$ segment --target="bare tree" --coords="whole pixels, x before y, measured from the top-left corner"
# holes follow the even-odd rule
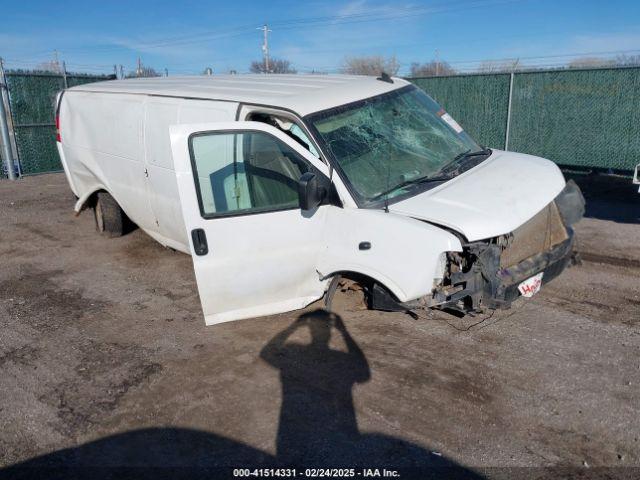
[[[351,74],[376,76],[384,72],[390,75],[395,75],[399,72],[400,64],[395,55],[387,58],[377,55],[379,56],[350,57],[346,57],[341,68],[341,73]]]
[[[438,61],[434,60],[422,64],[415,62],[411,64],[411,77],[423,77],[447,75],[452,75],[456,73],[455,69],[447,62],[440,60]]]
[[[616,65],[616,61],[611,59],[607,59],[599,57],[583,57],[572,60],[568,65],[568,68],[594,68],[601,67],[612,66]]]
[[[250,73],[264,73],[287,74],[294,74],[298,72],[293,68],[288,60],[273,58],[269,59],[269,72],[266,72],[265,65],[264,61],[255,61],[251,62],[250,69]]]

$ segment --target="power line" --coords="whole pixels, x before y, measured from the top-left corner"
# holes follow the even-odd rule
[[[282,30],[298,28],[308,28],[323,27],[329,25],[338,25],[360,23],[403,18],[408,17],[412,18],[428,14],[435,14],[449,12],[464,9],[483,7],[491,5],[520,2],[524,0],[477,0],[453,4],[449,2],[440,6],[434,6],[394,7],[393,11],[376,13],[366,13],[329,17],[319,17],[321,20],[305,19],[297,24],[288,26],[279,22],[270,23]]]
[[[389,19],[409,15],[413,16],[421,14],[438,13],[455,10],[461,8],[473,8],[493,4],[516,3],[524,0],[468,0],[455,3],[449,2],[424,6],[426,5],[398,7],[395,6],[386,11],[380,12],[366,12],[328,16],[314,17],[306,17],[281,21],[274,21],[270,22],[271,25],[280,29],[293,26],[308,27],[312,25],[324,26],[341,22],[360,21],[358,20],[375,21]]]
[[[368,44],[355,49],[357,50],[378,51],[382,49],[386,50],[413,47],[436,48],[442,43],[432,42],[413,42],[415,43],[395,44],[388,43],[382,44]],[[511,39],[515,39],[536,38],[536,39],[552,37],[558,35],[566,35],[566,30],[550,32],[544,34],[536,33],[529,35],[511,35],[487,37],[474,37],[474,43],[481,41],[495,41]],[[304,49],[303,54],[316,53],[324,53],[343,52],[345,48],[331,48],[327,49]],[[446,46],[464,45],[469,44],[468,40],[457,42],[447,42]],[[627,33],[624,31],[617,31],[613,32],[609,32],[610,34],[619,33]]]
[[[252,33],[253,29],[244,28],[237,28],[232,30],[214,33],[210,32],[198,34],[194,37],[190,36],[186,36],[181,40],[164,40],[152,42],[129,45],[123,43],[117,46],[111,45],[95,46],[91,47],[89,46],[71,49],[65,49],[63,53],[86,52],[88,51],[106,53],[126,49],[135,51],[153,49],[168,46],[176,46],[213,40],[224,38],[235,37],[245,35]],[[43,52],[38,52],[33,55],[39,55]],[[206,38],[198,39],[196,38],[206,36]]]
[[[490,5],[520,2],[524,0],[475,0],[458,2],[452,5],[451,2],[425,6],[394,7],[393,11],[357,13],[318,17],[303,17],[294,19],[270,22],[270,24],[284,30],[322,27],[328,25],[339,25],[355,23],[371,22],[420,16],[427,14],[437,14],[461,9],[476,8]],[[96,47],[85,47],[65,50],[69,53],[89,50],[103,52],[115,51],[125,49],[136,51],[204,42],[219,39],[247,35],[254,30],[252,26],[239,26],[222,32],[218,30],[176,37],[128,46],[128,45]]]

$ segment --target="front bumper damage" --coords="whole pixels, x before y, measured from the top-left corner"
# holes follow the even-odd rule
[[[557,277],[573,259],[574,233],[571,226],[581,219],[584,214],[585,202],[579,188],[573,181],[569,181],[563,191],[540,213],[513,232],[494,238],[463,245],[463,252],[449,252],[447,269],[441,284],[434,289],[430,298],[425,299],[426,306],[466,313],[481,311],[485,309],[509,308],[512,302],[521,295],[517,286],[525,280],[543,271],[543,284]]]
[[[450,273],[445,279],[447,285],[434,289],[433,298],[428,306],[451,309],[466,313],[485,309],[507,308],[519,296],[518,285],[525,280],[543,271],[543,284],[557,277],[571,261],[574,243],[574,235],[572,229],[567,229],[568,238],[550,249],[532,256],[516,264],[506,267],[500,267],[501,249],[494,244],[483,244],[479,242],[463,246],[465,250],[462,255],[457,255],[453,261],[463,260],[466,264],[471,264],[470,268],[462,268],[458,271]]]

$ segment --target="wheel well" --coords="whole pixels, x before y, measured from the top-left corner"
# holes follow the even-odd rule
[[[97,201],[98,193],[103,192],[108,193],[106,190],[102,189],[98,189],[91,193],[84,203],[82,209],[89,208],[95,208]]]
[[[109,193],[105,188],[99,188],[87,194],[85,194],[81,197],[77,199],[74,209],[76,211],[76,215],[78,215],[84,210],[88,208],[94,209],[96,205],[97,201],[97,197],[98,193],[102,192]]]
[[[340,271],[331,275],[332,278],[325,296],[325,308],[331,310],[333,299],[341,279],[346,279],[355,282],[361,286],[367,307],[371,310],[377,310],[391,312],[404,312],[417,319],[414,310],[424,308],[424,303],[423,299],[409,302],[401,302],[393,292],[381,282],[367,275],[351,271]]]
[[[343,280],[354,282],[361,287],[367,304],[369,308],[375,307],[374,299],[374,295],[383,295],[395,303],[400,304],[396,296],[383,284],[377,280],[367,275],[358,272],[350,271],[338,271],[333,273],[328,277],[332,279],[325,295],[325,306],[330,309],[335,294],[337,290],[338,283]]]

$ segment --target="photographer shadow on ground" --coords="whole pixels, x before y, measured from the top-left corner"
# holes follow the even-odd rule
[[[411,443],[385,435],[359,432],[357,423],[352,391],[355,384],[369,381],[371,374],[368,362],[363,352],[347,330],[340,316],[323,310],[316,310],[300,316],[297,321],[275,336],[262,350],[261,357],[280,372],[282,388],[282,401],[277,438],[277,460],[282,465],[349,467],[412,467],[454,470],[459,467],[442,457]],[[311,342],[304,344],[288,340],[300,328],[308,328],[311,336]],[[333,331],[337,332],[346,346],[346,351],[334,349],[330,345]]]
[[[180,428],[153,428],[128,431],[77,446],[52,452],[0,470],[0,478],[23,479],[31,478],[64,479],[159,479],[232,478],[233,469],[275,468],[318,468],[398,469],[403,478],[429,478],[466,479],[483,477],[417,445],[385,435],[359,432],[352,392],[354,384],[368,382],[371,374],[365,355],[351,336],[339,316],[322,310],[316,310],[302,315],[291,325],[271,339],[262,349],[261,358],[280,371],[282,398],[275,456],[240,442],[209,432]],[[333,330],[343,339],[346,351],[332,348],[331,339]],[[290,337],[299,336],[306,327],[312,339],[307,343],[299,343]]]

